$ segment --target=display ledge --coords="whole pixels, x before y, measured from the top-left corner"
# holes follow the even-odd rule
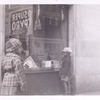
[[[25,74],[32,73],[41,73],[54,72],[58,72],[59,70],[59,68],[42,68],[44,69],[41,68],[39,69],[27,69],[23,70],[25,71]]]

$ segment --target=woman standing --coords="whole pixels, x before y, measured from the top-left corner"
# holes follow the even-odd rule
[[[19,40],[15,38],[13,38],[9,39],[6,43],[6,54],[2,61],[1,66],[3,74],[3,76],[2,80],[3,78],[1,90],[1,95],[16,95],[20,88],[21,91],[25,91],[26,89],[26,80],[23,68],[22,60],[20,56],[23,50],[22,45],[22,44]]]

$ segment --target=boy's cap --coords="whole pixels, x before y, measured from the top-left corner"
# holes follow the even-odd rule
[[[15,38],[13,38],[9,39],[6,43],[6,52],[10,52],[14,51],[19,48],[19,46],[23,45],[22,44],[19,40]]]
[[[67,52],[72,53],[72,51],[69,47],[65,47],[61,52]]]

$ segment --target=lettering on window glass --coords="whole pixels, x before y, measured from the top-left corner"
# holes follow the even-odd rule
[[[28,10],[24,10],[17,12],[11,14],[11,32],[17,31],[18,30],[22,28],[27,28],[27,30],[30,26],[32,21],[32,11],[27,9]]]

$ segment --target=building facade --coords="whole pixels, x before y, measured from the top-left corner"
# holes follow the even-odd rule
[[[65,46],[69,46],[72,50],[73,51],[72,56],[73,77],[72,84],[72,88],[75,94],[91,91],[95,91],[100,90],[100,85],[99,87],[100,79],[100,33],[99,35],[100,29],[99,25],[100,19],[100,5],[87,5],[81,4],[83,5],[53,5],[55,6],[49,5],[40,6],[36,5],[4,5],[6,6],[2,5],[0,7],[1,16],[0,21],[1,19],[0,30],[1,32],[0,39],[2,47],[0,49],[0,54],[2,58],[4,56],[4,52],[5,42],[10,35],[15,36],[20,39],[23,43],[23,46],[27,53],[27,55],[29,55],[33,56],[33,57],[40,67],[42,66],[40,64],[41,60],[47,59],[47,55],[49,55],[52,59],[59,60],[60,60],[60,52]],[[23,34],[17,34],[21,29]],[[3,59],[1,58],[0,62]],[[23,31],[24,28],[24,33]]]

